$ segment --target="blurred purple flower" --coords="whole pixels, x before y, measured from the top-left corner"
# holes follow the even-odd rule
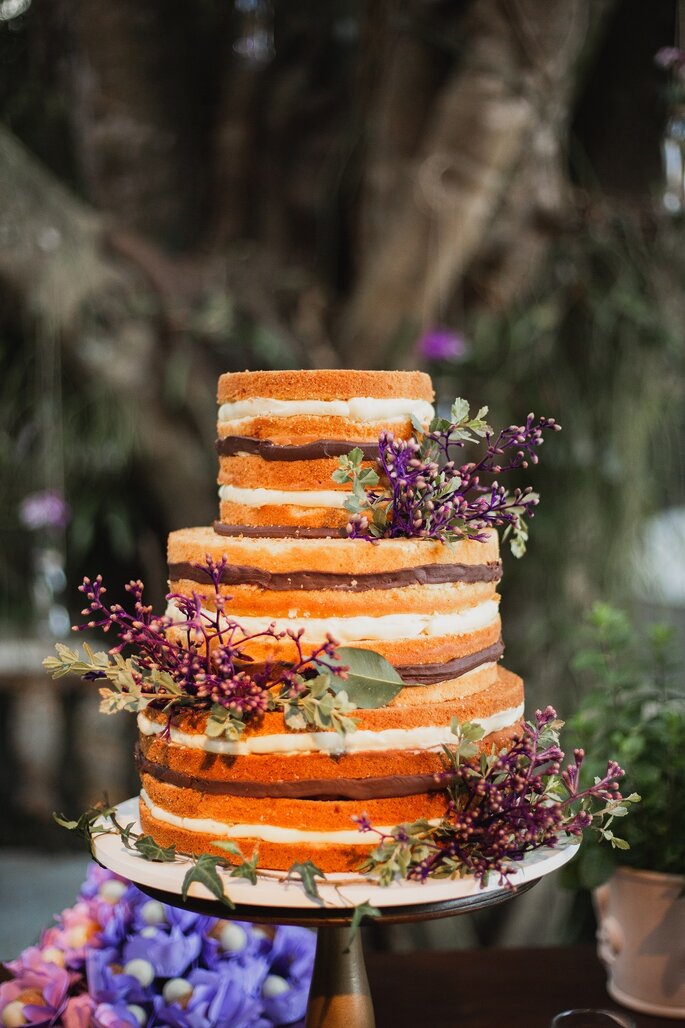
[[[146,988],[132,975],[121,971],[120,952],[114,948],[89,951],[86,958],[86,977],[89,992],[96,1002],[115,1004],[121,1003],[134,1004],[146,1003],[152,997],[153,985]]]
[[[444,327],[434,326],[423,333],[418,342],[418,348],[420,356],[427,361],[437,361],[458,360],[466,354],[468,347],[465,338],[461,334]]]
[[[138,935],[131,937],[125,944],[123,950],[123,963],[136,959],[148,960],[154,967],[156,977],[167,978],[174,978],[182,976],[191,964],[198,956],[202,947],[201,937],[197,934],[184,935],[178,927],[173,927],[168,931],[163,928],[148,926]]]
[[[311,930],[301,927],[279,926],[276,931],[270,956],[271,973],[280,975],[285,978],[300,981],[310,976],[316,948],[316,936]]]
[[[215,971],[197,968],[190,972],[186,980],[193,990],[180,1002],[166,1002],[162,995],[155,998],[155,1014],[158,1023],[178,1028],[202,1028],[210,1024],[225,1024],[235,1028],[266,1028],[272,1023],[262,1018],[262,1004],[255,992],[249,973],[245,968],[227,964]]]
[[[679,48],[671,46],[660,48],[655,55],[654,59],[656,64],[663,69],[667,70],[677,68],[682,68],[685,64],[685,52]]]
[[[54,1024],[59,1018],[65,1007],[71,980],[69,973],[55,964],[42,962],[39,949],[34,947],[30,952],[23,955],[23,965],[16,977],[0,985],[0,1023],[7,1024],[12,1014],[21,1015],[23,1019],[22,1023],[28,1026],[38,1026]]]
[[[66,527],[71,517],[71,510],[62,496],[54,490],[45,490],[38,492],[32,493],[25,497],[19,507],[20,520],[25,527],[31,530],[36,530],[49,528],[62,529]]]
[[[139,1028],[140,1023],[134,1013],[127,1008],[126,1004],[120,1003],[114,1004],[102,1003],[97,1006],[94,1012],[92,1024],[94,1028],[125,1028],[125,1026],[135,1026]]]
[[[88,993],[82,993],[79,995],[71,998],[68,1002],[62,1017],[64,1028],[91,1028],[93,1012],[95,1007],[94,1002]]]
[[[43,1028],[59,1023],[66,1028],[124,1028],[147,1022],[177,1028],[205,1028],[208,1024],[229,1025],[233,1028],[263,1028],[292,1023],[303,1016],[311,977],[315,939],[306,929],[281,927],[267,933],[244,922],[228,922],[183,911],[152,900],[123,878],[92,864],[76,903],[58,916],[56,924],[43,932],[38,946],[27,948],[17,960],[5,965],[15,978],[0,987],[0,1025],[4,1009],[11,1003],[10,1018],[22,1017],[27,1025]]]
[[[263,987],[262,996],[264,1011],[270,1022],[276,1025],[292,1024],[300,1020],[305,1016],[310,985],[309,981],[294,981],[289,982],[275,975],[270,975],[266,980]]]

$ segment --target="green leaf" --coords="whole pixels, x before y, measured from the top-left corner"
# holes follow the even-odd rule
[[[156,862],[174,862],[177,857],[176,847],[174,843],[167,847],[163,847],[156,843],[150,835],[143,835],[134,842],[134,847],[141,855],[145,860]]]
[[[258,855],[258,848],[255,847],[252,857],[243,859],[240,864],[233,867],[230,872],[230,877],[238,877],[247,879],[253,885],[257,885]]]
[[[293,731],[300,731],[306,729],[307,725],[307,721],[301,707],[294,702],[290,702],[284,709],[284,719],[287,727]]]
[[[53,820],[59,825],[70,831],[74,831],[82,835],[92,854],[93,848],[93,841],[96,836],[109,833],[113,830],[109,825],[97,824],[102,819],[112,818],[115,812],[115,808],[109,807],[102,803],[86,810],[76,821],[67,818],[63,815],[53,812]]]
[[[229,840],[212,840],[212,845],[222,849],[239,859],[240,863],[231,867],[230,876],[245,878],[255,885],[257,881],[258,855],[258,849],[256,846],[253,852],[252,857],[246,858],[237,844]]]
[[[423,435],[425,432],[425,428],[423,423],[413,411],[410,415],[410,420],[413,428],[414,428],[418,435]]]
[[[315,879],[319,877],[325,880],[326,876],[310,859],[303,863],[296,862],[292,864],[287,874],[286,881],[290,881],[294,876],[298,876],[302,883],[305,893],[310,899],[322,902],[320,894]]]
[[[235,909],[235,905],[225,892],[224,886],[217,870],[217,865],[223,866],[222,858],[207,854],[202,854],[194,862],[185,875],[182,885],[182,899],[187,900],[189,887],[195,881],[205,886],[216,899],[231,909]]]
[[[355,907],[350,926],[350,931],[348,936],[346,952],[348,952],[359,930],[364,919],[374,919],[381,916],[381,911],[377,908],[367,902],[362,902]]]
[[[213,845],[233,855],[243,859],[243,855],[239,846],[235,843],[229,840],[212,840],[212,845]]]
[[[210,738],[218,738],[224,734],[226,727],[227,718],[221,719],[215,715],[211,715],[207,720],[205,727],[205,734]]]
[[[450,415],[452,423],[458,424],[467,419],[469,414],[470,406],[469,402],[463,398],[457,397],[451,406]]]
[[[345,690],[349,700],[355,707],[362,709],[371,709],[385,706],[406,686],[399,674],[386,659],[374,651],[349,647],[342,647],[336,653],[341,662],[348,667],[348,677],[344,679],[338,677],[333,679],[332,686],[336,691]]]

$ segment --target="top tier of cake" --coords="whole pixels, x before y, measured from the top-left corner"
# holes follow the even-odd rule
[[[421,372],[327,371],[230,372],[219,379],[218,398],[219,405],[217,450],[219,455],[220,523],[217,528],[233,533],[236,527],[255,529],[251,534],[291,534],[296,527],[304,530],[300,534],[336,534],[350,517],[343,507],[350,486],[333,483],[332,474],[338,465],[338,457],[359,445],[371,462],[376,455],[378,436],[385,429],[404,439],[412,434],[411,415],[426,424],[433,418],[433,387],[429,376]]]

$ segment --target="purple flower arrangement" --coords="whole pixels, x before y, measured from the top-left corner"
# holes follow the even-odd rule
[[[66,1028],[119,1028],[142,1025],[199,1028],[214,1025],[236,1028],[264,1028],[295,1023],[304,1018],[313,964],[316,937],[309,929],[294,927],[259,928],[243,922],[220,920],[183,911],[151,899],[132,884],[111,872],[92,864],[76,904],[59,915],[56,924],[43,932],[38,943],[6,965],[12,977],[0,985],[0,1023],[8,1028],[21,1025],[36,1026],[62,1025]]]
[[[390,431],[379,436],[377,471],[365,465],[363,451],[359,447],[340,459],[340,466],[332,476],[337,483],[352,483],[353,493],[344,506],[353,514],[346,529],[348,536],[372,541],[382,538],[423,538],[448,542],[464,538],[483,540],[488,529],[502,527],[516,557],[523,555],[528,535],[526,519],[532,517],[540,498],[528,487],[510,492],[498,482],[498,475],[537,463],[544,432],[561,430],[555,420],[529,414],[524,424],[508,426],[496,435],[484,419],[489,408],[483,406],[473,418],[466,400],[457,399],[451,408],[451,419],[435,418],[427,429],[420,422],[415,422],[416,436],[408,439],[396,439]],[[478,461],[458,464],[455,454],[466,445],[481,440],[485,442],[485,452]]]
[[[610,761],[604,774],[583,790],[580,785],[580,774],[585,754],[575,749],[572,763],[563,768],[564,753],[559,746],[559,730],[563,725],[552,706],[543,711],[536,711],[535,723],[525,723],[520,737],[507,748],[474,761],[477,740],[484,734],[476,725],[452,723],[456,744],[445,748],[446,769],[442,776],[450,798],[445,818],[436,825],[426,821],[400,825],[391,834],[375,829],[365,814],[355,819],[361,831],[377,834],[379,840],[364,869],[378,877],[381,884],[389,884],[398,877],[424,881],[429,878],[472,875],[484,885],[492,873],[498,876],[499,884],[505,886],[526,854],[541,847],[554,847],[591,829],[615,848],[626,849],[625,841],[615,836],[610,827],[614,819],[624,816],[640,796],[622,797],[617,780],[625,774],[616,761]]]
[[[57,655],[42,662],[55,678],[70,673],[80,674],[85,680],[101,682],[101,712],[112,713],[122,710],[136,712],[151,704],[169,714],[187,706],[208,714],[207,734],[237,738],[251,719],[258,718],[266,711],[282,711],[289,727],[331,727],[342,733],[354,730],[356,723],[346,715],[355,708],[344,687],[349,664],[339,661],[337,643],[329,635],[323,644],[307,647],[303,639],[304,630],[277,632],[272,625],[262,632],[249,634],[225,612],[226,598],[219,589],[227,559],[215,562],[208,555],[204,564],[198,564],[213,586],[212,599],[198,595],[169,594],[166,598],[178,608],[178,618],[156,615],[143,599],[143,582],[134,580],[125,587],[133,602],[129,612],[120,603],[107,604],[102,577],[86,578],[79,588],[87,603],[81,612],[86,621],[73,630],[99,629],[106,633],[113,629],[120,641],[106,653],[94,653],[87,644],[83,647],[85,659],[63,644],[56,644]],[[290,640],[293,657],[288,663],[255,664],[248,645],[256,639]]]

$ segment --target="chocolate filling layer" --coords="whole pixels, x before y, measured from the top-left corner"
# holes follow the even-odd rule
[[[481,651],[456,658],[451,661],[439,664],[407,665],[394,665],[403,680],[406,684],[428,685],[450,680],[461,676],[483,664],[499,660],[505,650],[501,638],[498,642]]]
[[[357,800],[390,798],[439,791],[447,787],[440,774],[393,776],[359,779],[332,779],[288,781],[278,780],[269,782],[264,781],[218,780],[197,777],[150,762],[137,751],[136,762],[139,773],[146,773],[160,781],[181,788],[187,788],[209,795],[227,795],[250,798],[333,800]]]
[[[214,533],[232,537],[241,536],[271,538],[339,538],[346,535],[344,529],[332,527],[269,526],[231,525],[216,521],[213,524]]]
[[[441,584],[456,582],[472,583],[498,581],[501,576],[501,561],[494,561],[479,565],[451,564],[432,564],[375,573],[352,574],[312,571],[272,572],[251,566],[225,565],[220,580],[224,585],[254,585],[269,591],[312,590],[337,590],[358,591],[390,589],[403,586]],[[211,580],[207,568],[187,561],[169,564],[169,576],[172,581],[182,579],[202,583]]]
[[[223,457],[238,454],[254,454],[267,461],[288,461],[311,460],[344,455],[358,447],[363,451],[365,459],[372,460],[378,458],[378,443],[325,439],[305,444],[295,445],[278,445],[271,441],[241,436],[228,436],[216,440],[216,452]]]

